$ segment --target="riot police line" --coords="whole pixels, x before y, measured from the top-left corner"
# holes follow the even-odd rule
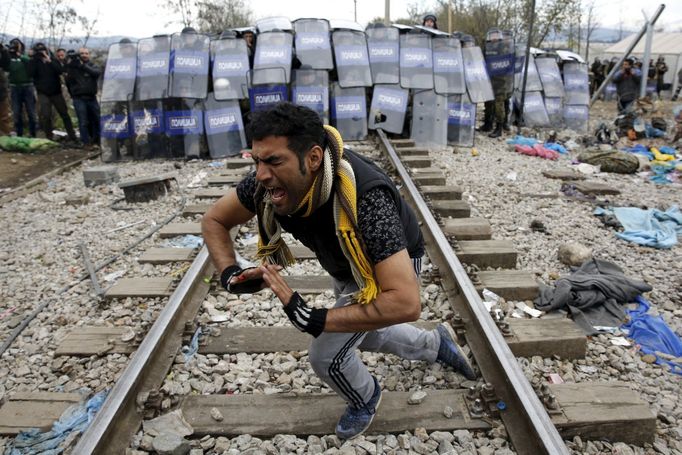
[[[101,93],[102,158],[106,161],[158,158],[218,158],[236,155],[247,145],[244,125],[252,112],[286,100],[312,108],[327,123],[334,125],[346,140],[365,140],[369,129],[380,128],[390,133],[412,137],[419,144],[439,146],[451,145],[472,146],[474,141],[477,103],[486,103],[486,119],[496,118],[495,129],[501,120],[501,104],[505,123],[519,108],[524,57],[509,33],[489,33],[482,49],[469,35],[458,33],[450,35],[427,27],[373,24],[364,29],[352,22],[330,22],[324,19],[301,19],[291,22],[281,17],[258,21],[255,27],[231,30],[213,38],[190,29],[170,36],[161,35],[132,42],[125,40],[110,46]],[[530,56],[524,106],[524,123],[528,126],[586,128],[589,96],[585,64],[559,62],[553,54]],[[256,36],[254,48],[241,37],[246,33]]]

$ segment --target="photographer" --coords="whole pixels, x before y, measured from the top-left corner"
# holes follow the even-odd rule
[[[632,67],[633,61],[629,58],[623,61],[622,68],[615,73],[613,80],[616,86],[618,98],[618,106],[619,112],[623,111],[631,104],[635,101],[638,95],[642,75],[640,71]]]
[[[660,92],[664,90],[665,87],[664,78],[665,73],[668,71],[668,67],[663,56],[659,56],[656,63],[655,67],[656,87],[657,93],[660,100]]]
[[[32,77],[38,96],[40,125],[47,139],[53,140],[53,127],[51,111],[52,105],[56,109],[61,118],[66,129],[70,141],[76,143],[77,139],[67,108],[66,103],[61,91],[61,83],[60,76],[65,70],[64,68],[43,43],[37,43],[33,49],[33,55],[28,64],[28,73]]]
[[[25,47],[22,41],[16,38],[10,41],[9,48],[9,52],[10,60],[8,69],[15,131],[18,136],[23,136],[24,132],[24,108],[28,119],[29,133],[31,137],[36,137],[35,93],[33,83],[28,71],[29,58],[25,53]]]
[[[101,68],[90,61],[90,54],[88,48],[80,48],[78,54],[70,50],[67,54],[67,66],[66,84],[73,101],[78,120],[81,142],[86,146],[98,144],[100,135],[99,126],[100,109],[96,97],[98,87],[97,82],[101,72]]]
[[[9,135],[11,132],[11,125],[9,109],[9,96],[7,80],[5,72],[8,71],[9,65],[9,52],[1,42],[0,44],[0,134],[5,135]]]

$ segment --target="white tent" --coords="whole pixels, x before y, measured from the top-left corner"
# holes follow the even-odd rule
[[[673,93],[678,84],[677,74],[682,68],[682,33],[654,33],[652,36],[651,57],[655,62],[659,56],[664,56],[669,69],[664,76],[664,82],[672,84]],[[614,56],[621,57],[637,36],[633,34],[606,49],[600,56],[610,58]],[[635,47],[630,55],[642,59],[644,55],[644,48],[646,40],[646,36],[644,36]]]

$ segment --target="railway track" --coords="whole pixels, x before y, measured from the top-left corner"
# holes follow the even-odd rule
[[[491,238],[491,228],[484,219],[471,218],[458,188],[448,184],[441,170],[432,167],[427,152],[404,140],[392,142],[379,130],[378,143],[405,197],[421,218],[431,269],[423,278],[423,285],[441,300],[424,299],[426,326],[441,318],[450,318],[458,334],[470,348],[483,377],[475,384],[435,370],[436,384],[424,375],[420,384],[411,384],[408,391],[394,383],[385,394],[382,407],[370,431],[381,435],[411,431],[491,430],[502,422],[515,451],[524,454],[569,454],[563,440],[577,436],[642,444],[654,440],[655,415],[623,384],[582,384],[579,390],[567,384],[528,383],[515,357],[584,358],[586,338],[566,319],[510,320],[490,315],[478,294],[487,288],[509,301],[531,300],[538,289],[531,274],[514,270],[517,261],[513,244]],[[328,436],[344,403],[312,378],[297,386],[296,377],[286,383],[281,377],[295,375],[294,370],[310,368],[305,359],[308,338],[290,327],[280,308],[249,298],[234,299],[217,289],[206,248],[153,248],[140,255],[139,261],[151,264],[187,264],[185,276],[124,279],[106,291],[107,299],[167,298],[162,309],[139,344],[125,336],[126,328],[79,327],[62,340],[54,355],[84,357],[109,353],[133,354],[97,416],[74,448],[72,453],[123,453],[134,438],[145,438],[138,431],[143,421],[179,408],[193,429],[193,438],[235,437],[241,435],[267,439],[279,434]],[[225,170],[206,179],[210,187],[194,192],[195,202],[185,206],[182,214],[193,221],[169,224],[158,233],[162,237],[201,233],[197,221],[210,204],[203,201],[219,197],[225,185],[235,185],[245,170],[243,159],[227,160]],[[318,266],[316,274],[303,273],[316,267],[294,268],[289,277],[292,287],[322,303],[331,296],[330,282]],[[239,370],[276,353],[286,353],[286,369],[266,369],[263,384],[242,385]],[[273,313],[267,326],[227,324],[231,308],[254,307],[255,316]],[[204,333],[195,355],[208,362],[188,367],[179,353],[200,325]],[[200,382],[177,390],[178,383],[189,383],[198,376],[215,377],[214,371],[223,376],[233,374],[237,382],[202,389]],[[423,386],[428,395],[421,405],[407,406],[407,399],[416,388]],[[245,226],[239,232],[244,244],[241,255],[249,257],[249,232]],[[354,144],[358,151],[371,153],[378,145],[371,142]],[[292,249],[304,263],[313,256],[303,247]],[[620,427],[625,420],[639,429],[624,435]],[[438,449],[426,445],[423,454]],[[381,436],[376,436],[374,447],[377,451]]]

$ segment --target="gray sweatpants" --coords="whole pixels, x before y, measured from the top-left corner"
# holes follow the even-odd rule
[[[394,354],[409,360],[421,360],[433,363],[436,359],[440,342],[440,337],[436,330],[428,331],[406,324],[399,324],[368,332],[346,333],[323,332],[318,338],[314,338],[309,349],[309,360],[315,373],[338,394],[355,407],[362,407],[369,401],[374,391],[374,382],[367,368],[362,362],[356,350]],[[334,280],[334,288],[336,299],[335,308],[349,304],[350,295],[359,289],[353,280],[347,281]]]

